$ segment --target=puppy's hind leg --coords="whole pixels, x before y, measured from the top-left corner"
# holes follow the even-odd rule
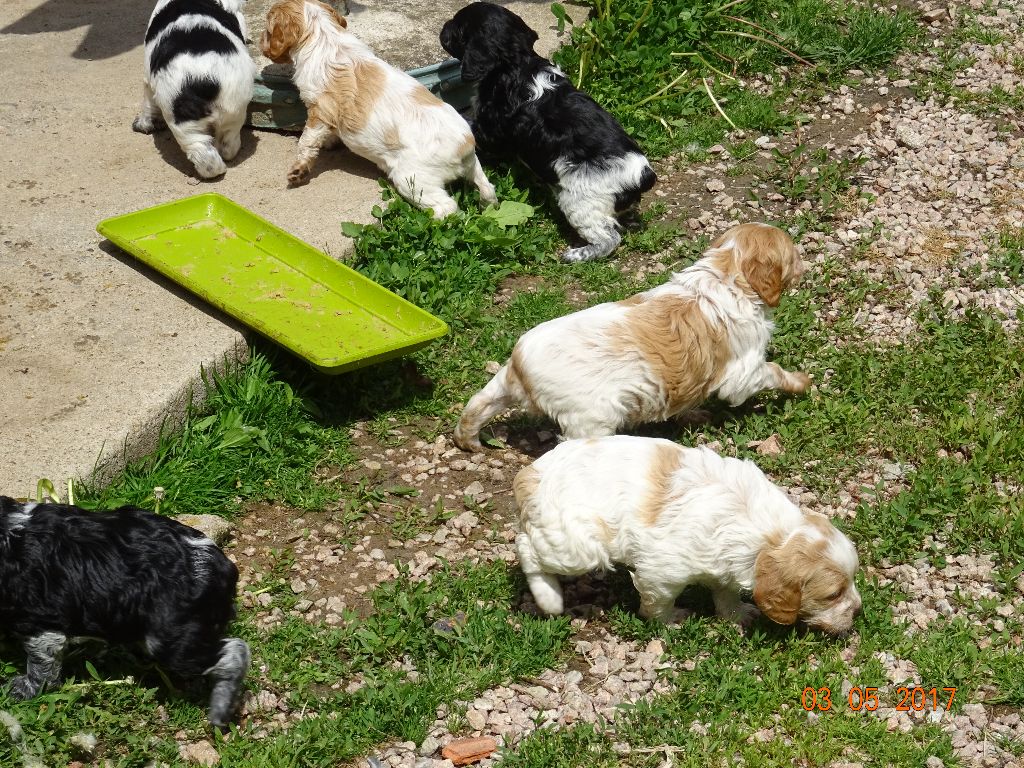
[[[407,175],[403,176],[396,173],[388,176],[401,196],[414,205],[422,209],[431,209],[433,218],[440,220],[458,211],[458,204],[447,192],[439,181],[429,178],[424,175],[414,176]]]
[[[457,446],[466,451],[482,451],[483,447],[479,439],[479,432],[487,423],[504,410],[519,404],[519,400],[510,389],[509,375],[509,365],[504,365],[486,385],[469,400],[462,413],[454,433],[454,440]]]
[[[173,123],[169,125],[171,131],[179,145],[195,168],[200,177],[210,180],[226,173],[226,166],[216,147],[206,120],[184,123]]]
[[[521,532],[516,539],[516,543],[520,564],[535,602],[540,610],[549,615],[557,615],[562,613],[564,608],[563,592],[556,576],[543,571],[528,535]]]
[[[223,641],[218,662],[203,673],[213,680],[213,687],[210,695],[208,717],[210,724],[217,728],[224,729],[233,715],[238,703],[242,685],[250,664],[251,656],[248,645],[242,640],[237,638],[228,638]]]
[[[587,261],[606,257],[615,250],[621,241],[617,220],[614,214],[614,197],[601,193],[589,193],[585,190],[574,190],[562,188],[558,196],[559,206],[569,223],[588,244],[578,248],[570,248],[563,255],[563,260],[569,262]]]
[[[30,699],[42,692],[48,687],[59,682],[63,655],[68,640],[64,634],[55,632],[43,632],[25,640],[24,646],[27,656],[26,674],[12,679],[8,690],[12,697],[19,700]]]

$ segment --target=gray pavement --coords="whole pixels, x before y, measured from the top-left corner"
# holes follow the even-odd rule
[[[201,395],[200,372],[238,360],[246,354],[245,330],[107,243],[94,230],[101,219],[202,192],[216,190],[338,259],[351,250],[338,225],[344,220],[367,222],[379,197],[377,168],[343,150],[325,153],[310,184],[288,191],[284,178],[295,153],[295,134],[244,130],[242,153],[220,180],[200,182],[169,134],[139,135],[130,128],[140,97],[143,37],[152,3],[135,1],[113,4],[106,0],[6,0],[0,4],[0,68],[5,80],[0,98],[0,164],[3,192],[0,208],[0,494],[29,495],[43,476],[62,488],[69,478],[107,479],[129,460],[152,450],[162,424],[177,424],[190,395]],[[446,57],[435,40],[442,22],[464,4],[462,0],[432,2],[351,2],[350,28],[374,46],[382,57],[406,68],[434,63]],[[538,51],[549,51],[556,44],[548,2],[507,3],[543,34]],[[250,0],[250,38],[262,33],[266,0]]]

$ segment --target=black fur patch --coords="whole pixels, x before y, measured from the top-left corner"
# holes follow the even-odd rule
[[[223,55],[233,53],[239,50],[239,45],[220,30],[205,26],[201,26],[186,30],[173,29],[163,36],[153,49],[150,60],[150,72],[155,74],[170,64],[173,59],[183,54],[196,55],[211,52]]]
[[[211,78],[203,76],[196,77],[189,75],[185,80],[179,93],[174,100],[172,106],[173,116],[175,123],[180,123],[199,120],[208,116],[212,113],[212,105],[220,91],[220,84]]]
[[[157,661],[176,674],[196,677],[219,661],[223,634],[235,614],[234,603],[238,573],[236,566],[199,532],[173,520],[139,509],[126,507],[110,512],[89,512],[70,505],[40,504],[32,508],[0,495],[0,629],[28,639],[50,631],[73,637],[95,637],[119,644],[145,642]]]
[[[538,35],[511,11],[488,2],[474,2],[462,9],[443,26],[440,38],[442,46],[453,56],[460,59],[463,79],[477,83],[476,109],[472,126],[480,151],[498,156],[517,157],[548,183],[558,184],[557,163],[575,167],[589,165],[596,168],[607,167],[609,161],[642,152],[637,144],[613,117],[588,95],[576,89],[568,79],[555,73],[552,63],[535,53],[532,46]],[[638,186],[606,190],[627,207],[655,183],[656,175],[647,167]],[[549,86],[536,98],[538,74]]]
[[[172,0],[162,8],[150,22],[145,39],[146,44],[151,42],[158,34],[184,15],[206,16],[215,20],[240,40],[244,39],[236,15],[227,11],[218,3],[214,0]]]

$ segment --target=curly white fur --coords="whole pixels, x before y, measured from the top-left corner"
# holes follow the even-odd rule
[[[563,611],[563,598],[557,575],[575,576],[619,563],[630,568],[641,599],[641,615],[670,622],[677,617],[673,601],[686,586],[697,583],[710,587],[718,615],[744,624],[757,613],[740,599],[740,590],[752,590],[755,602],[770,619],[789,625],[798,619],[836,635],[847,632],[862,603],[853,581],[859,563],[854,545],[823,516],[802,513],[752,462],[721,457],[707,448],[688,449],[666,440],[626,436],[566,441],[517,474],[514,485],[522,529],[516,540],[521,565],[539,609],[553,615]]]

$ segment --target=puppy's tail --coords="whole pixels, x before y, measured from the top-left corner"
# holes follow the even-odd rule
[[[494,376],[489,383],[472,397],[464,408],[454,433],[454,440],[457,446],[466,451],[481,451],[483,447],[479,439],[479,432],[487,423],[504,410],[519,403],[513,390],[517,377],[510,363],[502,367]]]

